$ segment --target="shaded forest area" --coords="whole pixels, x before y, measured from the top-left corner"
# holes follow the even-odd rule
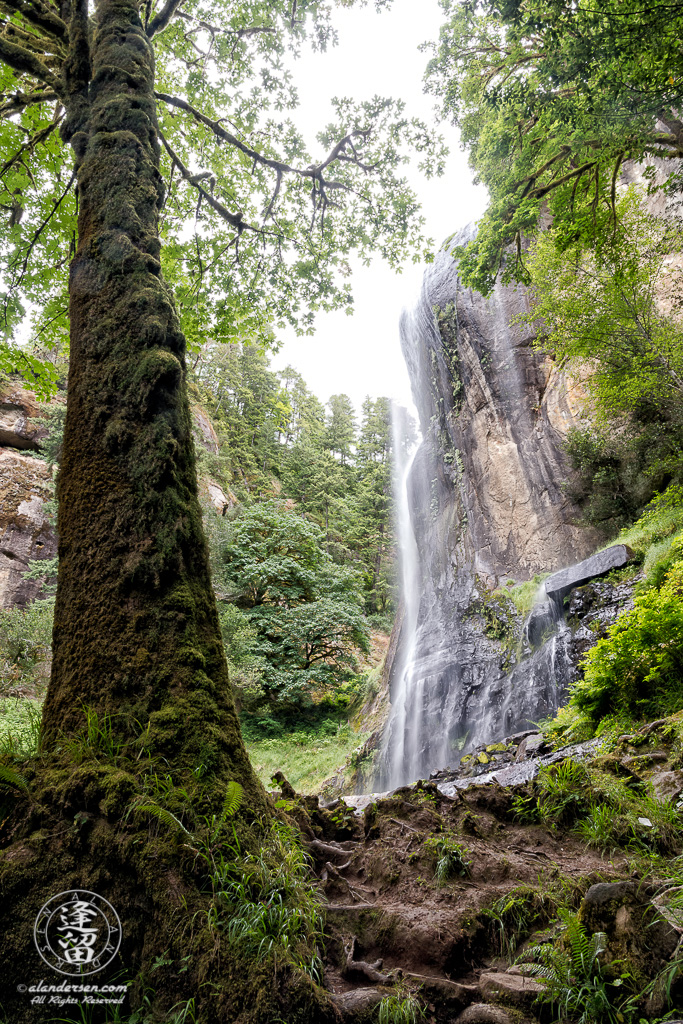
[[[291,366],[279,373],[270,369],[268,358],[251,345],[208,345],[196,356],[190,381],[199,477],[222,635],[243,730],[265,783],[276,769],[285,768],[297,783],[318,784],[337,769],[357,767],[367,728],[359,735],[348,717],[377,693],[381,666],[397,603],[392,481],[393,477],[392,409],[388,399],[365,399],[359,421],[347,395],[333,395],[325,407]],[[59,566],[56,559],[33,561],[26,576],[42,584],[42,593],[30,607],[0,611],[0,653],[3,663],[3,697],[29,697],[3,704],[5,731],[15,736],[35,718],[49,670],[55,583]],[[39,457],[58,472],[65,410],[61,395],[42,407],[38,425],[42,437]],[[394,410],[402,445],[414,441],[414,427],[404,410]]]

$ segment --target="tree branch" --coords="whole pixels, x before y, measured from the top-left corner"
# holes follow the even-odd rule
[[[344,184],[337,182],[323,182],[322,173],[335,159],[353,163],[362,170],[369,172],[375,169],[375,165],[364,165],[356,155],[349,157],[344,151],[348,145],[353,151],[353,138],[367,138],[371,129],[356,129],[340,139],[325,160],[318,165],[313,165],[306,168],[298,168],[275,159],[266,157],[240,140],[221,125],[198,110],[182,99],[155,91],[156,98],[188,113],[201,123],[207,126],[217,137],[238,149],[257,163],[283,173],[290,173],[320,181],[324,187],[344,188]]]
[[[28,74],[44,82],[60,96],[61,89],[59,80],[49,69],[45,63],[28,50],[10,42],[0,35],[0,60],[14,70],[22,74]]]
[[[12,283],[11,290],[13,290],[20,285],[26,272],[29,259],[34,247],[43,231],[50,221],[56,212],[69,191],[76,177],[76,171],[73,171],[66,187],[59,198],[53,201],[52,209],[34,233],[25,255],[20,273],[16,281]]]
[[[24,19],[42,32],[63,43],[68,41],[68,32],[67,25],[58,15],[31,0],[1,0],[0,9],[12,14],[20,14]]]
[[[276,31],[274,27],[268,26],[254,26],[235,30],[223,28],[211,24],[203,20],[194,17],[181,10],[175,10],[175,16],[187,21],[196,24],[197,28],[207,31],[213,35],[229,35],[238,38],[247,38],[258,34],[273,33]]]
[[[147,35],[150,39],[157,33],[165,29],[184,0],[167,0],[162,9],[152,19],[147,29]]]
[[[233,214],[201,186],[202,175],[193,175],[180,159],[170,146],[163,134],[159,131],[158,133],[163,145],[184,179],[190,184],[197,189],[203,199],[228,223],[240,233],[244,230],[261,231],[256,227],[245,222],[241,213]]]
[[[49,91],[38,91],[27,94],[17,91],[8,102],[0,106],[0,117],[8,117],[20,112],[30,105],[39,104],[43,102],[55,102],[58,98],[56,92]]]

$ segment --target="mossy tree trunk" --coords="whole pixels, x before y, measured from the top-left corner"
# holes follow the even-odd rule
[[[176,767],[202,768],[220,779],[237,778],[259,803],[262,798],[243,746],[232,700],[212,588],[198,499],[190,414],[186,393],[185,342],[161,269],[158,218],[163,195],[154,94],[154,53],[143,28],[137,0],[98,0],[94,34],[89,44],[86,4],[82,1],[71,22],[72,56],[66,74],[71,101],[65,131],[76,155],[79,200],[78,245],[70,277],[71,357],[63,458],[58,481],[60,561],[55,620],[53,669],[44,711],[43,732],[49,746],[85,727],[85,706],[110,717],[114,737],[124,742],[138,742]]]

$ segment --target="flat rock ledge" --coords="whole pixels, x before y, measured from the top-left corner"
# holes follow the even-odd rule
[[[581,562],[561,570],[546,579],[544,585],[546,594],[549,599],[558,608],[562,610],[564,599],[573,589],[583,586],[592,580],[605,575],[615,569],[623,568],[633,557],[633,552],[626,545],[621,544],[611,546],[593,555]]]

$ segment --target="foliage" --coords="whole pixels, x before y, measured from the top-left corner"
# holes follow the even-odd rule
[[[519,318],[539,335],[538,346],[551,351],[588,390],[598,415],[609,418],[619,414],[630,413],[642,406],[664,407],[683,402],[683,332],[680,319],[681,272],[671,254],[680,250],[683,240],[679,227],[646,213],[633,187],[616,202],[617,229],[595,238],[589,255],[584,255],[579,242],[560,250],[551,232],[541,233],[525,256],[532,287],[532,310]],[[674,304],[674,311],[661,309],[662,288]]]
[[[41,704],[32,699],[9,698],[0,702],[0,756],[23,760],[36,754],[40,744]]]
[[[210,345],[203,347],[194,369],[194,392],[216,427],[220,446],[218,454],[202,451],[203,468],[244,504],[271,500],[275,494],[318,526],[324,535],[322,546],[335,563],[353,568],[360,574],[366,611],[391,615],[394,599],[391,480],[393,456],[390,403],[387,398],[366,399],[357,426],[348,395],[333,395],[326,408],[307,387],[301,375],[290,366],[277,373],[269,368],[267,356],[251,345]]]
[[[623,614],[610,626],[607,634],[588,653],[583,662],[584,677],[571,688],[570,702],[595,722],[607,714],[623,710],[635,716],[670,714],[683,706],[683,687],[681,683],[683,668],[683,557],[672,564],[659,591],[652,590],[635,598],[633,610]],[[683,556],[683,546],[679,541],[677,553]]]
[[[348,568],[336,565],[322,546],[323,535],[317,526],[288,508],[283,502],[271,501],[242,507],[231,517],[216,517],[210,525],[214,563],[214,581],[220,598],[233,601],[243,609],[249,628],[250,655],[259,662],[259,688],[264,703],[285,708],[310,703],[311,694],[334,690],[355,672],[355,654],[369,651],[369,634],[362,614],[358,575]],[[236,626],[234,613],[230,613],[231,622]]]
[[[25,667],[48,658],[51,644],[54,607],[54,597],[34,602],[25,609],[19,608],[0,609],[0,657],[8,662]]]
[[[427,72],[429,87],[441,98],[443,114],[459,126],[477,176],[488,187],[491,199],[475,240],[460,255],[459,272],[466,284],[488,293],[502,265],[505,279],[529,280],[523,253],[523,238],[536,232],[543,211],[561,250],[576,241],[585,246],[612,230],[620,217],[616,208],[616,181],[624,158],[678,157],[680,146],[681,77],[676,74],[682,13],[664,1],[608,0],[600,5],[559,0],[537,0],[529,4],[514,0],[483,0],[470,4],[441,0],[447,19]],[[674,164],[662,187],[676,188],[678,181]],[[509,244],[516,244],[516,256],[505,260]]]
[[[528,948],[520,959],[527,964],[524,971],[545,981],[545,989],[539,1000],[550,1004],[559,1021],[572,1021],[578,1024],[617,1024],[624,1019],[614,998],[618,993],[611,991],[621,987],[630,976],[626,974],[609,981],[604,975],[599,958],[607,947],[606,935],[600,931],[588,937],[575,914],[560,909],[559,916],[564,926],[561,945],[553,946],[549,944]]]
[[[377,1024],[417,1024],[426,1019],[426,1014],[419,1000],[403,986],[398,986],[391,996],[384,997],[379,1004],[377,1020]]]
[[[501,955],[511,960],[520,942],[527,938],[531,931],[545,924],[556,916],[560,908],[576,904],[582,893],[582,880],[554,876],[549,880],[539,874],[538,885],[518,885],[483,910],[483,919],[487,923],[493,947]]]
[[[517,795],[512,802],[516,817],[523,821],[538,821],[552,827],[559,823],[566,824],[572,821],[589,807],[590,799],[589,783],[590,779],[586,766],[580,762],[568,758],[556,764],[544,765],[539,769],[535,782],[538,796]]]
[[[247,337],[264,346],[272,343],[274,329],[289,323],[302,332],[310,330],[315,311],[350,307],[349,259],[354,252],[364,261],[377,254],[398,267],[412,248],[417,259],[425,253],[420,238],[421,221],[415,199],[402,174],[403,164],[412,153],[426,176],[442,171],[444,150],[426,124],[406,115],[402,101],[381,97],[358,103],[347,97],[334,100],[330,122],[320,128],[312,153],[290,117],[298,102],[288,64],[307,45],[322,51],[336,42],[329,3],[301,4],[292,17],[288,3],[242,0],[226,9],[217,1],[197,10],[153,3],[145,15],[145,37],[155,54],[157,111],[165,201],[160,225],[163,274],[173,289],[187,341],[195,348],[208,337],[225,342]],[[69,15],[46,30],[44,16],[13,8],[14,37],[27,43],[3,50],[3,92],[12,97],[3,109],[2,177],[6,214],[0,272],[4,282],[0,371],[23,371],[39,391],[49,390],[59,375],[47,355],[68,346],[66,293],[76,225],[76,175],[68,144],[76,100],[65,84],[70,61],[78,60],[80,36],[71,41]],[[35,344],[33,352],[11,343],[26,318]],[[60,18],[59,11],[50,9],[49,18]]]
[[[274,966],[293,965],[321,981],[322,967],[316,950],[310,958],[310,949],[322,941],[322,896],[310,880],[310,869],[296,832],[290,827],[275,820],[264,833],[260,854],[247,854],[239,861],[227,860],[220,856],[202,854],[206,862],[211,861],[210,881],[213,897],[209,918],[211,925],[232,944],[259,958],[272,959]]]
[[[369,734],[365,732],[355,733],[346,721],[337,723],[328,717],[322,721],[318,727],[297,725],[294,729],[286,729],[280,721],[271,719],[269,723],[276,734],[269,736],[262,734],[266,730],[252,731],[251,718],[243,730],[246,747],[255,771],[264,785],[268,786],[269,781],[275,771],[281,770],[298,792],[319,792],[322,783],[332,776],[339,777],[341,765],[346,778],[351,776],[350,759]],[[262,723],[265,719],[255,720]]]
[[[619,541],[629,546],[637,553],[645,555],[649,548],[683,529],[683,488],[679,485],[670,485],[664,493],[655,495],[634,524],[620,533]]]
[[[425,849],[436,856],[435,877],[439,885],[443,885],[450,879],[457,876],[462,877],[469,877],[470,873],[471,861],[466,859],[469,851],[451,837],[446,835],[430,836],[425,842]]]
[[[678,407],[671,415],[656,406],[642,406],[629,417],[621,417],[610,423],[601,424],[595,423],[569,429],[565,443],[565,448],[575,472],[567,487],[568,494],[582,509],[582,520],[588,524],[611,530],[629,525],[657,491],[679,476],[683,446],[683,424]]]

